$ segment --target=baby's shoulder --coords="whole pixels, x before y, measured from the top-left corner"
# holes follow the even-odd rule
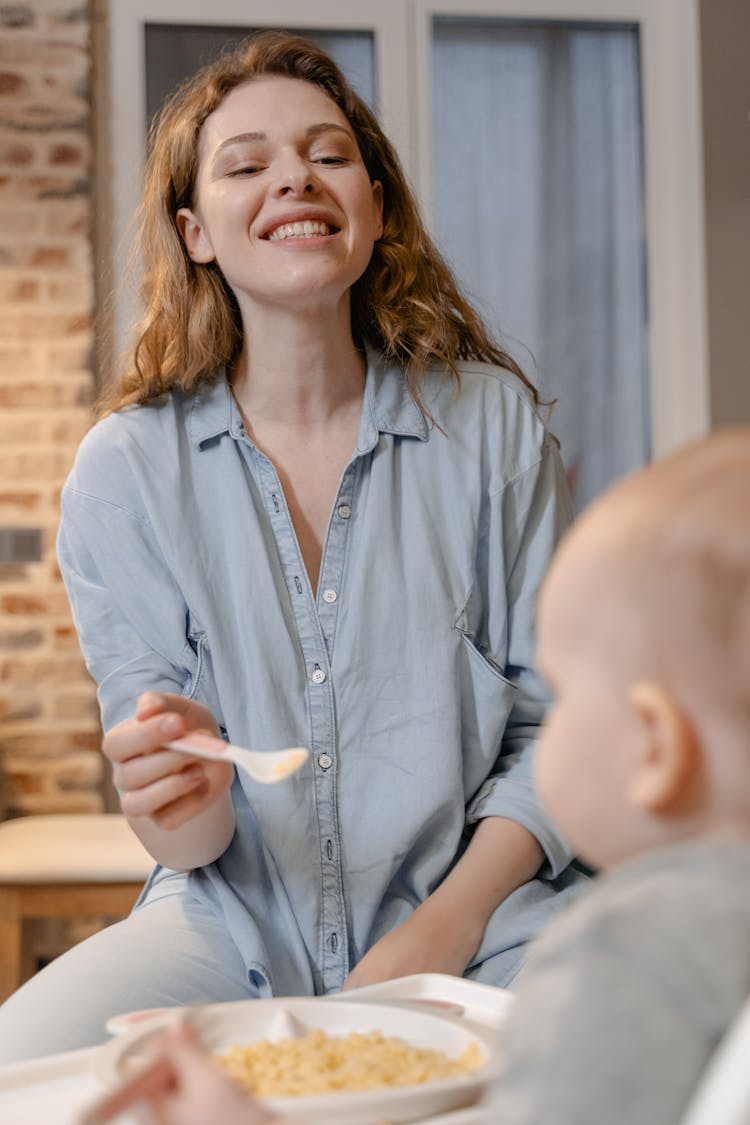
[[[588,955],[591,950],[598,957],[632,955],[675,958],[681,950],[694,962],[707,949],[713,961],[719,948],[725,948],[728,959],[734,955],[729,946],[743,941],[750,945],[750,846],[700,841],[662,848],[595,880],[591,889],[574,902],[549,934],[556,945]]]

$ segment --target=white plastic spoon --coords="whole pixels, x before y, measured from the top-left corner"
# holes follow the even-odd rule
[[[256,781],[267,784],[279,782],[294,774],[302,766],[309,756],[309,751],[305,748],[292,748],[275,751],[259,752],[232,745],[219,738],[197,732],[193,732],[183,737],[163,744],[167,748],[191,756],[215,762],[221,759],[229,760],[244,770]]]

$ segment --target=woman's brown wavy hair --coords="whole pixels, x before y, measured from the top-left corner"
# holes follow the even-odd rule
[[[530,390],[537,403],[537,394],[514,360],[493,341],[478,314],[462,294],[452,274],[425,229],[397,155],[367,104],[353,91],[332,59],[312,42],[283,32],[258,33],[193,76],[167,102],[152,130],[140,214],[139,245],[145,267],[141,291],[145,310],[133,356],[117,386],[100,399],[100,412],[109,413],[130,404],[152,402],[176,386],[189,393],[215,380],[222,367],[230,368],[242,348],[242,326],[236,302],[216,263],[196,264],[189,257],[175,221],[179,207],[192,206],[198,167],[199,135],[204,122],[233,89],[258,77],[283,76],[307,81],[321,88],[342,111],[352,128],[371,181],[379,180],[383,188],[383,231],[365,273],[353,286],[351,297],[352,330],[356,340],[366,339],[403,365],[412,392],[420,403],[422,378],[428,365],[441,365],[460,383],[456,364],[462,360],[489,361],[514,373]]]

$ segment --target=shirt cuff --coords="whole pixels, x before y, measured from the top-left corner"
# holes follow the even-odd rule
[[[554,879],[567,867],[573,858],[573,852],[570,846],[557,831],[541,808],[532,790],[523,782],[508,776],[493,776],[486,780],[467,807],[466,824],[471,825],[486,817],[502,817],[524,826],[538,842],[546,857],[546,862],[540,870],[539,877]]]

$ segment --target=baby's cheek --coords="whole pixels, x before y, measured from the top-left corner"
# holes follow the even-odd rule
[[[560,708],[556,707],[552,710],[540,736],[534,757],[535,783],[538,797],[545,811],[557,828],[566,836],[575,830],[581,814],[579,807],[579,781],[576,777],[579,768],[575,762],[575,744],[571,744],[571,731]]]

